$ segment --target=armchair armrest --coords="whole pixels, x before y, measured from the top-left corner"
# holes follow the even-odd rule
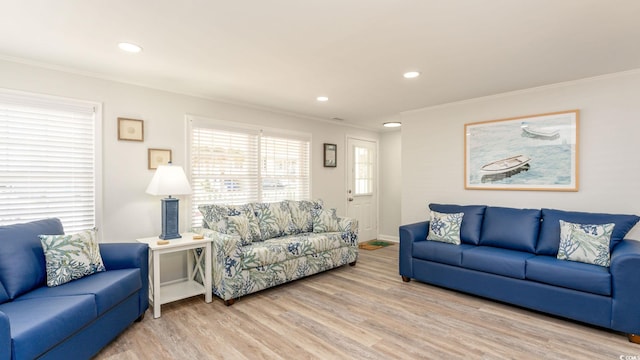
[[[0,360],[11,360],[11,335],[9,318],[0,310]]]
[[[338,217],[338,227],[341,233],[341,238],[350,245],[357,247],[358,245],[358,233],[359,225],[358,220],[354,218],[344,217]]]
[[[412,261],[412,246],[414,242],[419,241],[426,240],[429,225],[429,221],[420,222],[411,224],[403,225],[399,227],[400,246],[399,253],[399,272],[403,277],[412,278],[413,276]]]
[[[638,273],[640,270],[640,241],[625,239],[615,246],[611,254],[611,259],[610,270],[612,282],[612,295],[613,299],[612,314],[612,328],[621,331],[632,334],[640,334],[640,307],[638,307],[638,299],[640,299],[640,277]]]

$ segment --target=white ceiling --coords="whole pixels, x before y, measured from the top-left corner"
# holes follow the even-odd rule
[[[268,108],[318,119],[343,118],[345,123],[381,129],[382,122],[397,119],[400,112],[439,104],[599,75],[640,68],[640,0],[225,0],[0,0],[0,58],[30,62],[90,75],[218,100]],[[133,42],[145,48],[142,53],[134,55],[120,51],[116,44],[123,41]],[[418,69],[423,75],[416,79],[403,79],[402,72]],[[331,99],[323,104],[314,99],[324,94]]]

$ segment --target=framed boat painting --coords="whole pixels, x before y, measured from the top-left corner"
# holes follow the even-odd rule
[[[578,148],[579,110],[566,111],[471,123],[465,124],[465,189],[508,190],[578,191]]]

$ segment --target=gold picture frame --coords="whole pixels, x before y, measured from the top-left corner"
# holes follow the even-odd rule
[[[579,110],[564,111],[464,124],[464,133],[465,158],[464,165],[465,189],[492,190],[578,191],[579,181],[578,175],[579,143]]]
[[[144,121],[135,119],[123,118],[118,118],[118,140],[133,141],[138,141],[140,142],[144,141]]]
[[[148,169],[153,170],[157,169],[159,165],[165,165],[172,161],[172,151],[169,149],[156,149],[148,148]]]

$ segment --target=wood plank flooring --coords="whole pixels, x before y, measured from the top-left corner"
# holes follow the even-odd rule
[[[403,283],[398,273],[398,245],[372,251],[362,250],[356,267],[346,266],[241,298],[230,308],[214,296],[214,303],[206,304],[201,296],[163,305],[161,318],[154,319],[150,310],[142,322],[135,323],[98,354],[96,359],[316,359],[599,359],[640,358],[640,345],[631,343],[621,334],[417,282]]]

